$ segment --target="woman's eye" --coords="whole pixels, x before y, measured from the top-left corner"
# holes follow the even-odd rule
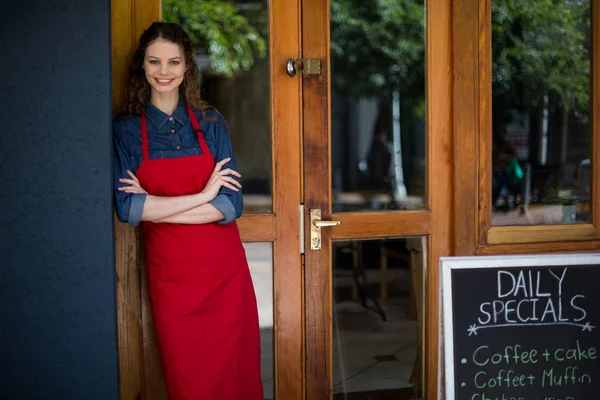
[[[158,60],[150,60],[149,63],[155,65],[159,64],[158,63]]]
[[[181,63],[178,61],[171,61],[171,64],[174,65],[178,65]]]

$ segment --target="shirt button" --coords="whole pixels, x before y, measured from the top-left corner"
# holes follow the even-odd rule
[[[171,131],[172,134],[175,134],[176,132],[175,128],[174,130],[173,128]]]
[[[173,117],[169,117],[169,121],[173,121]]]
[[[176,149],[179,150],[182,148],[179,146],[177,146]]]

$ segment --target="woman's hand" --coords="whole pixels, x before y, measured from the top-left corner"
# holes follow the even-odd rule
[[[131,179],[121,178],[118,182],[129,184],[130,186],[119,187],[118,190],[127,193],[139,193],[139,194],[143,193],[147,194],[146,190],[142,188],[137,178],[131,171],[127,170],[127,172]]]
[[[202,194],[207,197],[207,203],[216,197],[221,187],[225,187],[237,192],[241,188],[241,184],[234,179],[230,175],[240,178],[241,176],[238,172],[229,168],[222,170],[221,169],[225,164],[231,160],[231,158],[225,158],[217,163],[209,180],[202,191]]]

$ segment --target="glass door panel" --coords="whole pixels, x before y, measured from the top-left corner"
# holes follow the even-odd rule
[[[423,293],[424,274],[426,263],[425,238],[416,238],[333,242],[333,273],[333,386],[334,398],[344,395],[359,396],[385,396],[397,399],[409,398],[418,392],[422,374],[420,370],[423,364],[421,334],[423,327],[424,298]]]
[[[257,300],[259,319],[261,343],[261,373],[264,391],[265,400],[274,398],[274,348],[273,331],[274,327],[273,310],[273,248],[272,243],[266,242],[258,242],[256,243],[244,243],[245,250]]]
[[[425,2],[416,0],[397,2],[380,2],[341,0],[332,0],[330,5],[331,67],[331,132],[333,212],[392,210],[418,210],[426,208],[426,167],[425,28]]]

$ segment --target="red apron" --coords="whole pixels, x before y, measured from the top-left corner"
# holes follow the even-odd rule
[[[150,299],[166,383],[170,400],[264,400],[260,370],[260,341],[256,299],[245,254],[236,223],[179,224],[143,222],[144,241],[146,250],[146,266]],[[187,111],[202,150],[201,155],[162,159],[150,159],[145,115],[141,116],[143,160],[137,172],[141,185],[149,194],[159,196],[178,196],[200,193],[213,172],[215,161],[209,150],[195,115],[188,106]]]

